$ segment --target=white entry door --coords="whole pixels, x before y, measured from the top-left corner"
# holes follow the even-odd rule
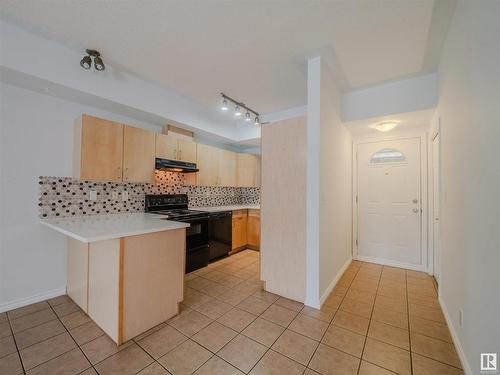
[[[359,144],[357,150],[358,167],[357,186],[358,202],[358,259],[372,261],[412,268],[419,268],[422,264],[421,239],[421,163],[420,138],[409,138],[391,141],[382,141]]]

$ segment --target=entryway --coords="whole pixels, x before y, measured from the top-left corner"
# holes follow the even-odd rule
[[[422,248],[422,179],[421,164],[422,152],[421,147],[422,137],[409,137],[398,139],[371,141],[357,143],[357,173],[355,217],[357,224],[357,245],[355,255],[356,259],[418,270],[425,270]]]

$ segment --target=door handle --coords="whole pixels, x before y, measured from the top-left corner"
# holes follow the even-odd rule
[[[412,213],[418,213],[419,211],[419,209],[418,208],[414,208],[412,211],[414,212]]]

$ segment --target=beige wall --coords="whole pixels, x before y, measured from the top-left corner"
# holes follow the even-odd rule
[[[500,276],[500,235],[499,226],[500,204],[500,167],[499,163],[500,137],[500,48],[500,1],[485,0],[479,2],[459,1],[445,44],[440,64],[440,94],[437,115],[441,122],[441,133],[440,137],[442,161],[441,216],[441,273],[440,298],[449,318],[449,325],[457,340],[457,345],[466,369],[470,366],[470,373],[479,374],[480,352],[500,353],[500,300],[499,296]],[[459,321],[459,309],[463,310],[463,325]]]
[[[261,277],[266,283],[266,290],[299,301],[304,301],[305,297],[306,261],[306,203],[305,199],[306,189],[306,127],[305,118],[301,117],[268,124],[262,126],[262,171],[261,204]]]

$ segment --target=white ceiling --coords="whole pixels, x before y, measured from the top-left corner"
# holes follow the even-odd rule
[[[429,61],[428,52],[429,38],[443,37],[430,32],[433,21],[434,0],[356,0],[334,1],[304,0],[281,0],[229,1],[225,0],[101,1],[54,0],[50,1],[26,0],[2,0],[3,18],[75,48],[93,47],[101,51],[105,62],[121,67],[144,78],[176,91],[215,111],[219,105],[218,93],[222,91],[243,101],[261,113],[271,113],[306,104],[306,58],[321,52],[328,52],[333,58],[334,68],[344,91],[416,74],[436,67],[437,61]]]

